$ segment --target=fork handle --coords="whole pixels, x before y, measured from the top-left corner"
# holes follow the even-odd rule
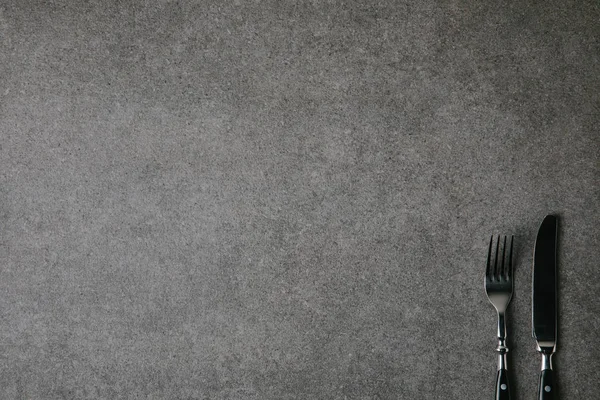
[[[495,400],[510,400],[510,388],[508,378],[508,374],[506,369],[499,369],[498,372],[496,382],[496,395]]]

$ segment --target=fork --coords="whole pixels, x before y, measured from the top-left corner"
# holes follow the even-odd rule
[[[485,288],[488,299],[496,309],[498,317],[498,330],[497,332],[498,344],[496,351],[499,353],[498,358],[498,370],[496,382],[496,400],[510,400],[510,390],[507,369],[507,359],[506,354],[509,350],[506,344],[506,329],[505,314],[513,293],[513,267],[512,263],[513,241],[514,237],[511,236],[507,254],[507,238],[505,235],[501,245],[500,235],[496,240],[495,251],[493,251],[494,245],[494,238],[492,235],[489,246],[485,278]],[[499,262],[500,247],[502,247],[502,251],[500,263]]]

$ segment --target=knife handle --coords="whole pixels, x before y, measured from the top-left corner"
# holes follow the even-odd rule
[[[555,399],[556,386],[555,386],[553,370],[549,369],[545,369],[541,371],[540,377],[539,390],[538,389],[539,395],[538,400],[551,400]]]
[[[496,382],[496,395],[495,400],[510,400],[510,388],[508,378],[508,374],[506,369],[499,369],[498,372]]]

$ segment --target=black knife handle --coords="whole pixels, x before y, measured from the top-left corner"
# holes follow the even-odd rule
[[[540,378],[539,391],[538,389],[539,395],[538,400],[554,400],[555,398],[556,387],[555,384],[553,370],[549,369],[545,369],[541,371]]]
[[[498,372],[496,382],[496,395],[495,400],[510,400],[510,388],[508,378],[508,374],[506,369],[499,369]]]

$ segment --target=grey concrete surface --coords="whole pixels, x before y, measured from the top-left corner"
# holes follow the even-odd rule
[[[531,337],[530,280],[532,248],[537,227],[547,212],[560,215],[560,343],[555,360],[562,399],[595,399],[600,391],[599,161],[600,13],[598,1],[499,2],[495,1],[53,1],[2,0],[0,8],[0,399],[491,399],[495,375],[495,315],[483,292],[484,259],[490,233],[516,234],[516,288],[509,319],[512,377],[516,400],[535,398],[540,360]]]

